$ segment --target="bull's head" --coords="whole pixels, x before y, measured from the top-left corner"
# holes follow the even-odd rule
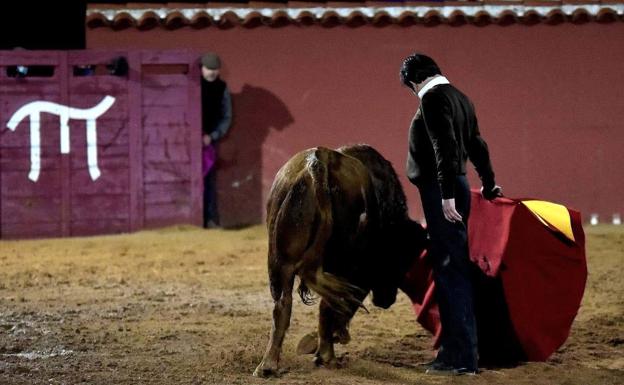
[[[372,300],[374,305],[386,309],[390,307],[396,300],[397,292],[414,260],[419,257],[427,245],[427,234],[423,227],[417,222],[408,219],[382,231],[378,242],[371,275]]]

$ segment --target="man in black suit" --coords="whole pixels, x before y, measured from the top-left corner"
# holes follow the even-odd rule
[[[480,135],[473,104],[463,93],[448,82],[433,59],[421,54],[413,54],[404,60],[400,73],[402,82],[420,99],[421,104],[410,126],[407,171],[408,179],[418,187],[431,241],[429,252],[434,265],[433,273],[442,326],[441,347],[435,360],[429,364],[428,373],[454,374],[475,374],[478,370],[478,359],[476,325],[474,313],[473,294],[467,238],[467,226],[470,207],[470,192],[465,174],[467,158],[474,164],[482,182],[482,195],[489,200],[501,195],[501,188],[496,186],[487,145]]]

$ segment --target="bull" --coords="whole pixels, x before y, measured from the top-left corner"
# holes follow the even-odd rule
[[[338,361],[334,352],[334,343],[348,343],[349,339],[348,324],[370,291],[374,306],[388,308],[395,302],[398,289],[411,263],[426,248],[426,233],[420,224],[409,219],[405,195],[392,165],[370,146],[356,145],[341,148],[336,151],[321,147],[305,150],[292,157],[278,172],[273,183],[267,205],[268,251],[268,270],[271,295],[274,301],[273,320],[267,350],[253,375],[264,377],[276,375],[283,340],[290,323],[295,275],[299,277],[298,293],[305,304],[313,304],[312,290],[320,297],[318,337],[313,350],[315,363],[320,366],[337,367]]]

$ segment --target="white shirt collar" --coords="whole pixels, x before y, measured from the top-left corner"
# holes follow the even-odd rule
[[[422,100],[422,99],[426,93],[434,87],[441,84],[450,84],[450,83],[446,77],[440,75],[436,77],[427,83],[418,93],[418,97]]]

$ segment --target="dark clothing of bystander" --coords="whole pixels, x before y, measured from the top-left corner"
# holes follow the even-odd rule
[[[203,135],[209,135],[212,143],[208,146],[213,146],[216,152],[218,142],[227,132],[231,124],[232,114],[231,97],[226,83],[222,79],[218,78],[211,82],[201,78],[201,85],[202,109],[202,131]],[[217,188],[216,184],[217,176],[216,166],[212,166],[204,178],[204,192],[203,196],[204,214],[204,227],[208,227],[220,224],[217,206]]]

